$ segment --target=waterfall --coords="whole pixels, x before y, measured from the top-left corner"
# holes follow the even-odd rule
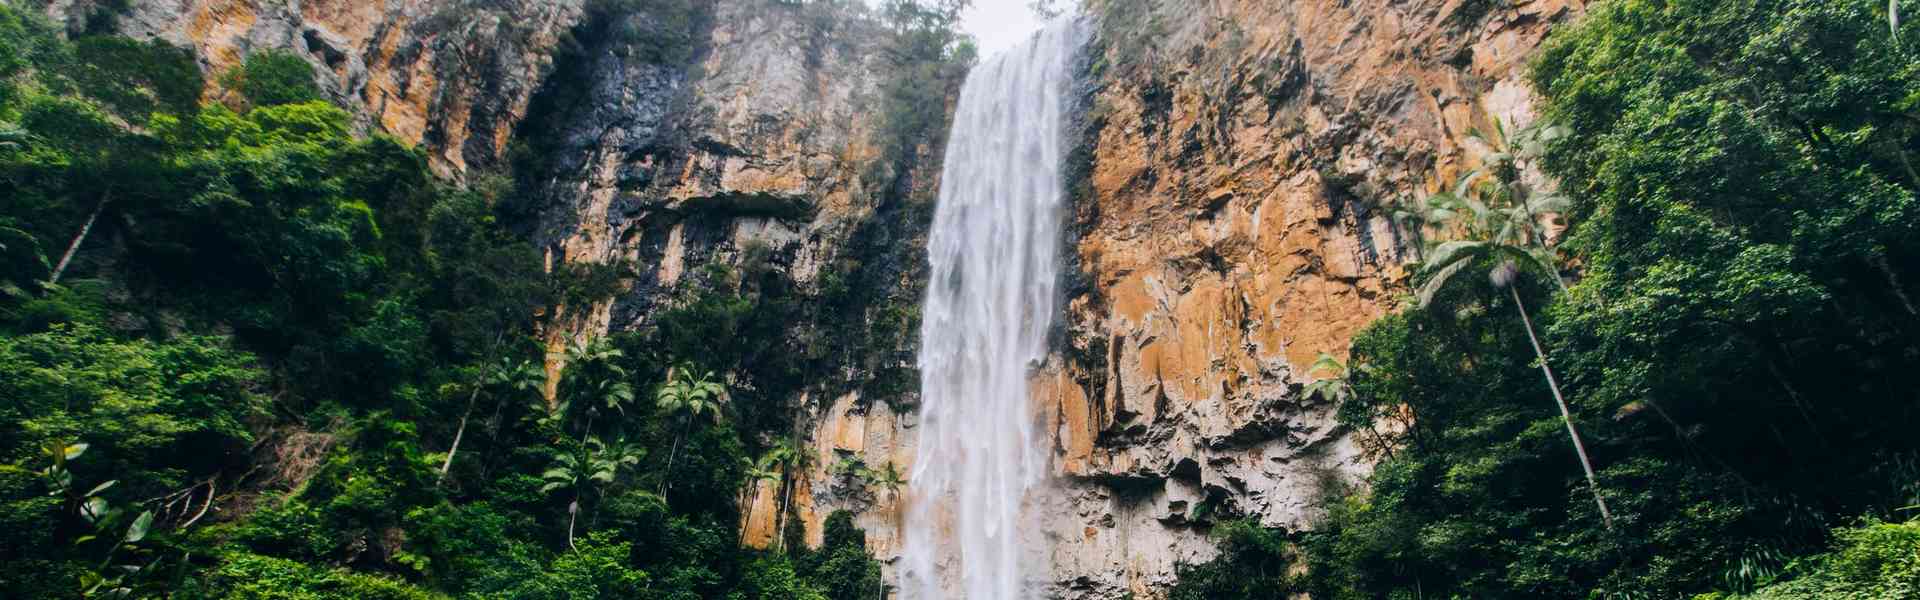
[[[920,428],[902,548],[902,590],[904,599],[1013,600],[1032,596],[1026,578],[1047,575],[1045,547],[1022,512],[1043,481],[1046,467],[1030,399],[1029,371],[1043,360],[1057,302],[1058,251],[1062,244],[1066,100],[1071,78],[1070,63],[1084,29],[1070,20],[1049,27],[1024,43],[976,66],[963,85],[946,154],[937,208],[928,244],[931,269],[922,330]]]

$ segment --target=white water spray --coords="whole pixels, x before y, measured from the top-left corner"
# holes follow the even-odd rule
[[[1043,360],[1055,310],[1063,215],[1066,100],[1071,78],[1070,61],[1081,40],[1081,27],[1069,20],[1046,29],[1025,43],[976,66],[963,85],[945,158],[939,200],[928,246],[931,266],[919,362],[922,378],[920,429],[902,549],[902,593],[908,600],[1014,600],[1033,596],[1026,578],[1046,576],[1045,548],[1031,524],[1022,524],[1023,509],[1044,479],[1045,463],[1035,426],[1028,381],[1030,368]]]

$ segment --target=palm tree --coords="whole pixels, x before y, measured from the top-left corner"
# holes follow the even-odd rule
[[[780,442],[770,451],[771,455],[776,456],[782,472],[782,498],[776,517],[776,536],[784,546],[784,524],[791,510],[792,490],[814,463],[815,457],[806,446],[800,444],[795,440],[785,440]]]
[[[887,493],[889,497],[897,499],[900,489],[906,485],[907,481],[903,474],[892,462],[888,462],[881,469],[870,469],[868,483]],[[896,516],[899,508],[896,504]]]
[[[720,401],[726,390],[724,386],[713,379],[713,372],[704,372],[696,376],[691,365],[683,364],[669,373],[669,381],[656,392],[656,401],[660,409],[680,417],[682,428],[676,435],[663,483],[663,491],[670,481],[678,448],[691,428],[692,421],[703,414],[709,415],[717,424],[721,418]]]
[[[863,483],[868,482],[870,469],[866,465],[863,457],[852,455],[844,456],[830,467],[831,472],[838,475],[855,478]]]
[[[633,402],[635,395],[628,372],[616,361],[625,355],[605,338],[596,338],[583,343],[579,342],[571,344],[566,351],[565,366],[562,374],[563,388],[552,404],[545,404],[546,415],[538,420],[541,424],[558,426],[564,422],[577,402],[585,407],[585,421],[580,432],[585,439],[602,407],[623,414],[625,406]]]
[[[143,134],[129,133],[95,118],[72,116],[63,118],[72,129],[63,129],[63,135],[45,140],[66,155],[72,169],[90,185],[99,185],[94,206],[53,268],[46,283],[50,286],[58,283],[104,213],[113,203],[118,184],[127,181],[148,181],[152,169],[159,168],[151,153],[141,151],[139,141],[146,138]],[[16,130],[6,134],[6,141],[18,144],[34,137],[29,134]]]
[[[1341,402],[1351,397],[1352,388],[1348,379],[1348,368],[1335,357],[1326,353],[1321,353],[1307,371],[1309,377],[1316,373],[1325,372],[1331,374],[1327,377],[1317,379],[1304,387],[1304,394],[1309,397],[1314,397],[1326,401]]]
[[[468,402],[447,455],[439,472],[439,480],[444,480],[459,449],[472,412],[481,394],[487,390],[496,390],[510,392],[537,392],[542,388],[541,382],[545,373],[526,360],[516,364],[510,359],[504,359],[498,364],[485,370],[481,381],[472,387]]]
[[[1392,223],[1405,234],[1416,260],[1424,259],[1428,239],[1431,230],[1437,225],[1447,222],[1451,215],[1451,207],[1445,204],[1445,200],[1455,196],[1449,192],[1416,200],[1400,199],[1395,201],[1390,216]]]
[[[1496,118],[1489,136],[1476,129],[1469,130],[1469,137],[1483,143],[1491,150],[1482,156],[1483,167],[1462,178],[1461,186],[1471,186],[1473,194],[1458,194],[1463,197],[1479,196],[1489,205],[1501,207],[1503,223],[1516,226],[1528,244],[1545,247],[1546,236],[1539,226],[1539,218],[1546,214],[1564,212],[1568,201],[1563,195],[1539,193],[1522,175],[1534,159],[1545,154],[1547,145],[1570,134],[1570,129],[1543,120],[1509,134],[1508,128]]]
[[[1522,271],[1531,271],[1554,282],[1563,292],[1567,287],[1560,278],[1544,236],[1537,231],[1537,217],[1543,212],[1556,212],[1565,200],[1554,196],[1535,198],[1528,187],[1518,182],[1515,152],[1505,149],[1504,128],[1495,127],[1502,134],[1495,153],[1487,160],[1488,168],[1470,175],[1456,189],[1465,192],[1439,202],[1457,207],[1453,217],[1457,228],[1466,238],[1443,243],[1434,249],[1421,269],[1428,275],[1416,294],[1421,307],[1429,307],[1442,290],[1463,279],[1458,275],[1476,266],[1493,265],[1488,275],[1496,288],[1505,288],[1511,295],[1580,460],[1591,491],[1608,530],[1613,528],[1613,520],[1599,489],[1591,461],[1517,288],[1513,284]],[[1490,173],[1483,185],[1468,185]]]
[[[769,481],[776,481],[780,479],[781,473],[779,466],[781,458],[775,453],[771,451],[757,459],[741,458],[747,477],[746,484],[747,488],[746,503],[749,519],[757,504],[761,483]],[[746,534],[746,529],[742,527],[742,536]]]
[[[621,468],[639,463],[644,455],[644,450],[620,441],[609,445],[589,435],[575,451],[556,450],[551,453],[552,464],[541,476],[547,482],[541,489],[542,493],[566,488],[572,492],[573,497],[569,505],[568,543],[570,548],[574,548],[575,528],[583,494],[591,486],[612,484]]]

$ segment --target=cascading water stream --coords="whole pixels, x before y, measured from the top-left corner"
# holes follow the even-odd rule
[[[1043,359],[1055,310],[1063,215],[1066,100],[1071,77],[1070,64],[1083,28],[1071,20],[1049,27],[1026,42],[980,64],[969,74],[961,93],[947,150],[938,204],[928,245],[931,270],[919,361],[922,377],[921,420],[915,466],[909,480],[911,504],[905,518],[901,589],[906,600],[1011,600],[1030,597],[1026,577],[1045,576],[1045,549],[1031,527],[1022,527],[1023,510],[1045,477],[1045,457],[1039,447],[1028,383],[1029,369]]]

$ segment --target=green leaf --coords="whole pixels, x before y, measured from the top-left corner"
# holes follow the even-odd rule
[[[126,533],[125,540],[126,543],[133,543],[141,541],[146,537],[153,520],[153,513],[150,511],[145,511],[140,514],[129,527]]]
[[[91,445],[83,442],[69,445],[64,448],[64,457],[67,461],[76,459],[85,453]]]
[[[85,494],[87,496],[95,496],[117,484],[117,480],[109,480],[100,484]]]
[[[1462,269],[1471,264],[1471,261],[1461,260],[1456,260],[1431,275],[1427,282],[1421,286],[1417,293],[1418,303],[1420,307],[1429,307],[1438,294]]]
[[[105,516],[109,507],[109,503],[103,498],[97,497],[93,497],[88,499],[82,504],[81,511],[82,516],[90,523],[96,523]]]
[[[1551,194],[1532,198],[1528,203],[1528,210],[1535,214],[1542,213],[1565,213],[1571,208],[1571,200],[1568,196],[1561,194]]]

